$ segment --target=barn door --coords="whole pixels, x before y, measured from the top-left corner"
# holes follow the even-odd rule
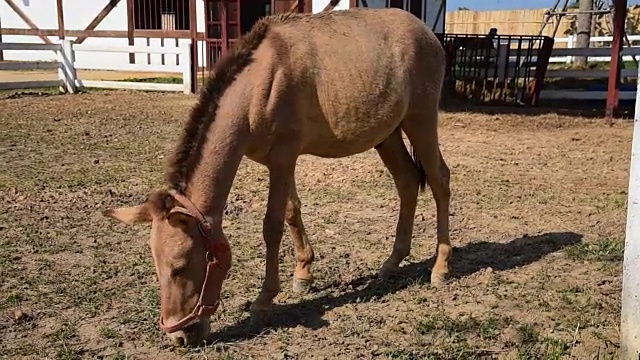
[[[269,14],[273,14],[291,12],[304,12],[305,8],[305,0],[205,0],[206,26],[205,35],[207,68],[211,68],[215,62],[233,46],[242,33],[249,31],[253,24],[261,17]]]
[[[239,4],[240,0],[205,0],[205,22],[206,26],[205,33],[205,41],[207,44],[207,64],[213,64],[223,54],[228,50],[239,36],[240,28],[240,9]]]

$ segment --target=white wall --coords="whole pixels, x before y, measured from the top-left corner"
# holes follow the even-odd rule
[[[330,0],[313,0],[312,3],[312,13],[318,13],[320,12],[329,4]],[[341,0],[338,4],[334,9],[335,10],[345,10],[349,9],[349,0]]]
[[[84,30],[105,6],[109,0],[63,0],[65,28],[69,30]],[[15,2],[40,29],[57,29],[57,9],[55,0],[16,0]],[[76,59],[78,68],[101,68],[129,64],[129,55],[125,53],[112,53],[76,52]],[[105,19],[97,26],[96,30],[114,30],[127,31],[126,0],[121,0]],[[44,61],[56,59],[56,54],[52,52],[38,51],[7,51],[3,52],[6,60]],[[3,28],[30,28],[5,2],[0,0],[0,17]],[[127,46],[129,41],[125,38],[102,38],[90,37],[82,44],[91,45],[98,45]],[[427,17],[426,22],[433,27],[439,7],[444,5],[444,0],[425,0],[427,8]],[[36,36],[3,35],[3,42],[10,42],[42,43],[41,39]],[[198,32],[205,32],[204,8],[202,0],[197,0],[197,26]],[[314,0],[312,4],[312,11],[317,14],[328,4],[330,0]],[[183,43],[190,43],[190,39],[179,39],[177,47],[174,39],[166,39],[164,46],[171,49],[178,47]],[[368,6],[373,7],[384,7],[387,0],[368,0]],[[176,55],[165,55],[165,65],[176,66]],[[147,64],[147,54],[136,54],[136,64]],[[161,65],[161,54],[151,54],[151,65]],[[444,13],[435,27],[435,32],[444,32]],[[339,10],[345,10],[349,8],[349,0],[342,0],[334,9]],[[203,48],[201,41],[198,48],[199,57],[199,65],[204,63]],[[135,38],[134,45],[147,46],[147,38]],[[150,46],[160,46],[160,39],[149,39]],[[54,43],[59,41],[56,35],[48,37]]]
[[[445,14],[444,10],[445,4],[445,0],[423,0],[423,9],[426,5],[426,9],[427,9],[425,22],[437,33],[444,33],[444,18]],[[385,8],[387,1],[385,0],[366,0],[367,4],[369,8]],[[437,19],[438,13],[442,7],[442,13],[439,19]],[[362,2],[363,1],[359,0],[359,5],[362,6]],[[347,1],[343,0],[341,3]],[[436,19],[438,20],[436,25]],[[314,6],[315,9],[315,3]]]
[[[65,28],[69,30],[84,30],[106,5],[109,0],[63,0]],[[57,29],[57,8],[55,0],[19,0],[14,1],[32,21],[41,29]],[[129,53],[112,53],[76,52],[76,61],[79,68],[100,68],[107,65],[111,67],[117,64],[129,64]],[[127,31],[127,21],[126,0],[121,0],[100,23],[95,30]],[[12,51],[4,50],[5,60],[41,61],[56,60],[55,52],[35,51]],[[0,15],[3,28],[21,28],[28,29],[29,27],[4,1],[0,1]],[[128,38],[105,38],[89,37],[82,43],[88,45],[105,45],[128,46]],[[41,39],[37,36],[3,35],[3,42],[42,43]],[[198,31],[204,31],[205,26],[204,15],[204,6],[197,6],[198,24]],[[184,43],[190,43],[191,39],[180,39],[177,46],[174,39],[165,39],[164,47],[174,49]],[[176,66],[176,55],[165,55],[165,65]],[[147,64],[147,54],[136,54],[136,64]],[[161,65],[161,54],[151,54],[151,63],[155,65]],[[134,45],[147,46],[147,38],[135,38]],[[160,46],[160,39],[149,39],[150,46]],[[55,43],[59,41],[58,36],[49,36],[50,40]],[[198,5],[203,5],[201,1],[197,1]],[[71,40],[76,37],[66,37]]]

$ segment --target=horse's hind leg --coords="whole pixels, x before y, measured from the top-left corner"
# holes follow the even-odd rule
[[[450,189],[449,182],[450,172],[443,158],[439,148],[437,126],[438,128],[438,109],[437,102],[427,105],[421,115],[413,115],[406,118],[402,124],[402,128],[411,142],[419,162],[424,169],[425,175],[435,200],[437,212],[437,258],[431,276],[431,285],[440,285],[447,279],[449,272],[449,263],[452,251],[450,242],[449,223]]]
[[[301,203],[297,193],[295,182],[295,177],[291,182],[285,220],[289,227],[293,241],[297,263],[294,273],[293,282],[293,291],[299,293],[306,292],[314,280],[311,270],[311,266],[314,260],[314,252],[307,235],[304,227],[301,215]]]
[[[403,142],[400,128],[398,128],[384,141],[376,147],[378,153],[384,164],[390,172],[394,180],[400,200],[400,209],[397,223],[395,240],[392,253],[382,266],[379,274],[384,277],[391,275],[397,271],[400,263],[410,252],[413,227],[420,181],[419,173],[419,169],[412,159]]]

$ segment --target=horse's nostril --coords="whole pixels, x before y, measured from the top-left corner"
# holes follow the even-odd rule
[[[197,333],[199,329],[199,324],[196,322],[185,327],[183,330],[185,334],[192,335]]]
[[[186,342],[184,337],[182,336],[178,336],[175,340],[178,346],[184,346]]]

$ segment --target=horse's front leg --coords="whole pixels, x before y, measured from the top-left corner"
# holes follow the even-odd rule
[[[267,208],[263,223],[263,235],[266,246],[266,263],[265,276],[261,291],[257,298],[252,304],[250,310],[253,317],[258,319],[265,315],[271,309],[273,300],[280,291],[279,268],[279,251],[284,228],[285,217],[290,190],[295,170],[295,158],[290,161],[285,161],[281,158],[268,164],[269,172],[269,191]]]

